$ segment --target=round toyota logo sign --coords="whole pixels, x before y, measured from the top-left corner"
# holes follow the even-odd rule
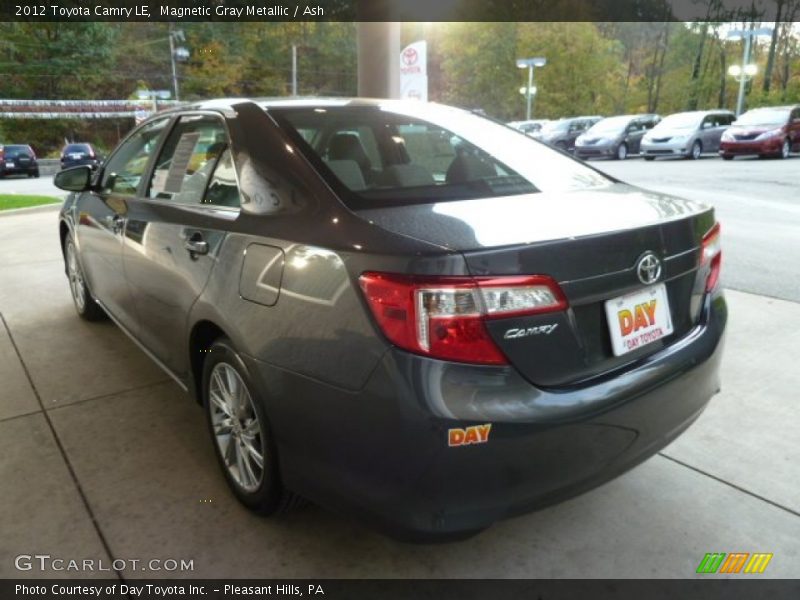
[[[402,54],[402,58],[405,65],[408,66],[414,65],[418,59],[418,52],[413,48],[408,47]]]
[[[660,278],[662,269],[660,260],[651,252],[647,252],[638,261],[636,269],[638,277],[643,284],[651,284],[656,282]]]

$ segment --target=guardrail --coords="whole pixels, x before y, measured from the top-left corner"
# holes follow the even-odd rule
[[[38,159],[38,162],[40,175],[53,175],[60,170],[60,159]]]

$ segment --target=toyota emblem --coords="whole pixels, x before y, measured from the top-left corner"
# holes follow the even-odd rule
[[[660,278],[662,269],[660,260],[651,252],[646,252],[639,260],[636,267],[637,274],[640,281],[646,285],[654,283]]]

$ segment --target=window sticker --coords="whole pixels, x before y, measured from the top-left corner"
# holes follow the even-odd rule
[[[192,132],[183,134],[177,144],[174,152],[163,190],[168,193],[180,193],[189,164],[192,158],[194,149],[200,137],[200,132]]]

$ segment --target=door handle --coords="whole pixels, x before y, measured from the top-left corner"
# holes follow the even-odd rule
[[[196,232],[184,241],[184,247],[190,254],[193,258],[197,255],[206,255],[209,251],[209,246],[208,242],[204,240],[202,234]]]

